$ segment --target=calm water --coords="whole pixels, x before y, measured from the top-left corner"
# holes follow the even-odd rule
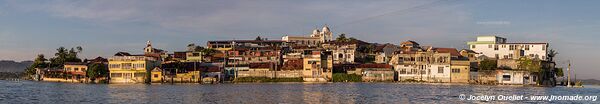
[[[463,85],[441,84],[411,84],[389,83],[339,83],[317,84],[289,83],[231,84],[205,85],[194,84],[160,85],[116,85],[94,84],[62,83],[22,81],[6,81],[0,80],[0,104],[13,103],[126,103],[230,103],[257,103],[261,104],[270,103],[380,103],[491,103],[490,102],[468,101],[463,101],[458,98],[459,94],[474,95],[540,95],[589,95],[598,96],[600,93],[600,87],[588,86],[585,88],[571,88],[557,87],[553,88],[531,87],[499,86]],[[600,101],[581,101],[577,102],[569,101],[565,102],[533,101],[520,101],[516,103],[600,103]],[[504,101],[504,103],[514,103],[516,102]],[[499,103],[497,100],[492,103]]]

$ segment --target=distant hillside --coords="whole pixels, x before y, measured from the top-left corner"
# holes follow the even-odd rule
[[[10,60],[0,60],[0,72],[20,72],[24,71],[24,69],[31,65],[34,62],[32,61],[27,61],[17,62]]]
[[[584,80],[580,80],[582,81],[584,85],[600,85],[600,80],[592,79],[586,79]]]

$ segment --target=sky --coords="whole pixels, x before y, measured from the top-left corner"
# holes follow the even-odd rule
[[[365,0],[243,0],[102,0],[85,1],[81,0],[0,0],[0,60],[32,60],[38,54],[43,54],[50,58],[59,46],[69,47],[83,46],[82,58],[109,57],[119,51],[142,54],[146,41],[150,40],[154,47],[170,51],[183,51],[188,44],[193,43],[204,46],[208,40],[252,39],[258,36],[265,37],[271,40],[277,40],[286,35],[307,35],[314,29],[328,25],[336,36],[344,32],[347,36],[371,42],[398,44],[403,41],[414,40],[424,45],[462,49],[467,48],[466,42],[473,41],[480,35],[496,35],[507,38],[509,42],[549,42],[550,48],[559,51],[557,58],[559,66],[564,66],[570,60],[578,78],[587,78],[600,79],[600,64],[597,64],[600,54],[599,42],[600,36],[596,30],[600,30],[600,5],[600,1],[590,0],[574,0],[570,1],[552,0],[386,0],[369,1]]]

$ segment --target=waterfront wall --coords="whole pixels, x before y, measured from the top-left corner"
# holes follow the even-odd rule
[[[294,71],[238,71],[237,77],[260,77],[277,78],[301,78],[302,76],[302,71],[300,70],[296,70]]]

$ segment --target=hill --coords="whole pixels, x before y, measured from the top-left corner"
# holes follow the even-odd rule
[[[32,61],[27,61],[17,62],[10,60],[0,60],[0,72],[23,72],[25,68],[26,68],[32,64],[34,62]]]
[[[580,80],[582,81],[584,85],[600,85],[600,80],[592,79],[583,79],[585,80]]]

